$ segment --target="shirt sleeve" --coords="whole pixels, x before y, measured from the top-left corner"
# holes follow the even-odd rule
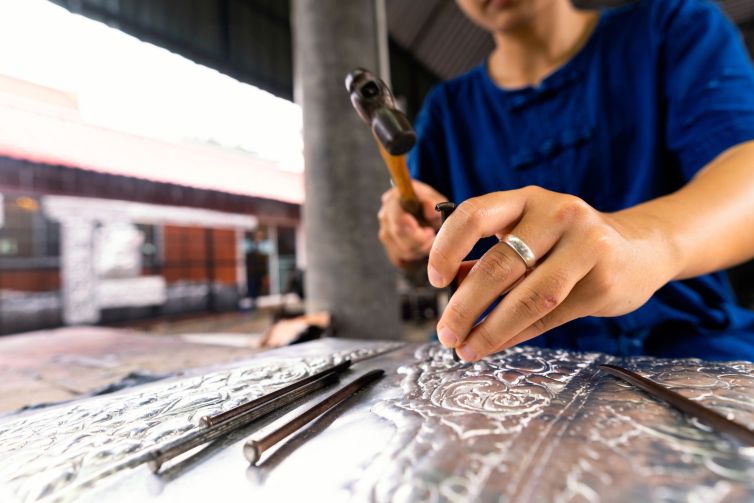
[[[453,200],[452,189],[448,174],[448,163],[443,124],[444,109],[443,105],[442,84],[432,89],[425,99],[421,109],[415,121],[415,129],[417,136],[417,142],[409,154],[408,161],[409,168],[412,178],[426,183]]]
[[[661,62],[664,80],[663,87],[667,116],[666,129],[667,145],[679,161],[684,174],[689,180],[699,170],[727,149],[743,142],[754,139],[754,70],[737,29],[714,4],[706,0],[659,0],[651,3],[657,6],[656,17],[662,37]]]

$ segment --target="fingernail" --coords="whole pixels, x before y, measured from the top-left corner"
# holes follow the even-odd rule
[[[469,362],[478,360],[479,358],[475,351],[469,346],[465,345],[457,349],[458,354],[464,361]]]
[[[458,344],[459,338],[447,327],[442,327],[438,332],[438,337],[443,344],[447,347],[454,347]]]
[[[429,280],[432,285],[437,287],[442,285],[443,279],[442,275],[431,265],[428,268],[428,276]]]

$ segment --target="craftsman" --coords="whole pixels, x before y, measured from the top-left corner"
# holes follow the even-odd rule
[[[497,46],[484,64],[433,89],[416,122],[418,141],[409,160],[417,193],[434,228],[422,227],[398,206],[395,188],[385,193],[380,214],[380,237],[392,262],[400,266],[429,255],[428,274],[433,286],[446,287],[459,272],[468,272],[438,323],[439,340],[469,362],[520,343],[616,354],[754,360],[754,312],[738,307],[723,270],[754,257],[754,72],[738,32],[713,3],[705,0],[643,0],[602,12],[576,10],[568,0],[457,0],[468,18],[492,34]],[[439,232],[433,204],[446,200],[461,203]]]

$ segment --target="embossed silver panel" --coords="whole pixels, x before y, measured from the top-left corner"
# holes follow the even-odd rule
[[[616,359],[605,355],[518,348],[470,365],[454,363],[448,352],[435,345],[397,347],[360,341],[326,340],[281,350],[235,366],[212,370],[190,378],[146,386],[115,395],[83,401],[0,423],[0,480],[3,484],[2,501],[74,500],[81,501],[215,501],[220,495],[226,501],[575,501],[754,501],[754,450],[738,447],[635,389],[598,371],[595,364],[607,361],[625,366],[754,427],[754,365],[745,362],[711,363],[692,360]],[[342,411],[327,415],[265,457],[259,467],[247,467],[241,451],[245,431],[156,477],[144,467],[117,471],[125,459],[191,431],[200,416],[223,409],[276,388],[349,355],[362,358],[344,382],[371,368],[385,368],[387,377],[349,403]],[[262,429],[274,428],[298,411],[292,411]]]
[[[375,459],[383,467],[378,477],[360,479],[363,499],[414,501],[655,501],[754,501],[754,451],[736,447],[638,390],[598,371],[595,364],[609,361],[632,369],[749,426],[754,426],[754,365],[747,363],[719,364],[637,358],[623,360],[597,354],[574,355],[566,352],[517,349],[473,365],[452,366],[448,353],[429,346],[417,350],[415,364],[402,367],[404,396],[380,402],[371,409],[397,426],[398,435]]]
[[[346,349],[339,349],[335,340],[330,351],[320,350],[314,356],[265,358],[181,380],[140,387],[129,392],[76,402],[15,420],[0,422],[0,479],[3,483],[0,501],[8,501],[10,497],[22,501],[35,501],[50,498],[68,498],[76,495],[81,488],[116,472],[131,459],[151,448],[173,440],[199,427],[201,416],[214,414],[255,398],[348,358],[357,361],[400,346],[395,343],[364,343],[357,347],[352,344]]]

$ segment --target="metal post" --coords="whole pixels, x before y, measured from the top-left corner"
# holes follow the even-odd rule
[[[344,76],[355,67],[365,67],[377,72],[380,67],[380,48],[387,45],[380,38],[377,10],[384,2],[370,0],[292,0],[295,72],[295,94],[298,102],[303,105],[306,197],[304,219],[307,264],[306,277],[307,312],[326,310],[333,314],[337,335],[345,337],[395,339],[401,337],[396,272],[389,263],[377,238],[378,226],[376,215],[380,205],[380,196],[389,186],[389,179],[369,131],[355,114],[344,87]]]
[[[280,284],[280,277],[279,270],[280,266],[278,248],[278,232],[277,225],[271,225],[268,226],[267,238],[271,244],[268,257],[268,272],[270,288],[269,289],[269,295],[277,295],[281,293]]]

